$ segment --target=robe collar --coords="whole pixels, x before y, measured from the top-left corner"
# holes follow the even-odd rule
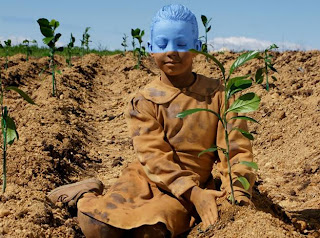
[[[197,74],[196,80],[191,86],[184,88],[177,88],[171,85],[169,85],[160,80],[159,78],[146,85],[144,89],[143,88],[141,92],[144,97],[149,100],[155,103],[159,104],[163,104],[168,102],[172,100],[181,93],[194,93],[203,96],[208,97],[214,94],[218,89],[220,85],[220,80],[216,79],[209,78],[202,75]]]

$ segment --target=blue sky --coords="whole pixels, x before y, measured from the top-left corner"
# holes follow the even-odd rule
[[[200,18],[202,14],[212,19],[212,29],[209,33],[208,38],[214,49],[225,47],[236,50],[249,49],[261,49],[272,43],[278,44],[281,49],[301,50],[320,49],[320,16],[319,12],[320,6],[320,0],[270,0],[266,1],[258,0],[226,0],[222,1],[210,0],[115,0],[88,1],[80,0],[58,0],[52,1],[28,0],[11,0],[0,3],[0,40],[12,39],[15,44],[25,39],[35,39],[40,43],[42,38],[36,19],[40,18],[55,19],[61,23],[57,31],[63,34],[60,44],[68,44],[71,32],[76,38],[76,44],[80,45],[80,39],[85,28],[91,27],[89,32],[92,42],[90,46],[96,48],[113,50],[121,48],[122,37],[124,33],[130,35],[131,28],[145,29],[146,34],[143,41],[149,40],[149,26],[153,15],[164,5],[172,3],[180,3],[185,5],[193,11],[198,19],[200,35],[205,34]]]

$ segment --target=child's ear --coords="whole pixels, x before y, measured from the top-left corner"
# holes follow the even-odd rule
[[[152,52],[152,46],[150,42],[150,41],[147,42],[148,50],[151,54]]]
[[[201,51],[202,47],[202,42],[200,40],[196,40],[195,44],[195,48],[197,51]]]

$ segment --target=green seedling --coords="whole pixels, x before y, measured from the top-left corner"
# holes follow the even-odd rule
[[[49,68],[51,68],[52,76],[52,95],[55,96],[56,94],[56,85],[55,74],[56,72],[60,74],[62,73],[60,71],[56,69],[55,61],[54,56],[55,58],[55,53],[58,51],[62,52],[63,51],[63,47],[56,47],[56,44],[61,36],[61,35],[62,34],[58,33],[55,34],[55,30],[60,26],[59,22],[53,19],[49,22],[46,18],[41,18],[37,20],[37,21],[40,27],[40,30],[44,37],[43,40],[42,38],[44,44],[48,45],[50,49],[49,58]]]
[[[88,40],[90,39],[90,34],[88,32],[90,29],[90,27],[86,27],[84,32],[82,36],[82,40],[80,40],[81,42],[82,55],[83,57],[85,50],[87,54],[89,50],[89,43],[93,41]]]
[[[209,31],[211,30],[211,25],[209,25],[209,24],[212,19],[212,18],[209,19],[209,21],[205,15],[201,15],[201,19],[203,24],[205,28],[205,35],[199,38],[204,38],[204,41],[202,45],[202,52],[207,53],[208,53],[208,36],[207,36]]]
[[[5,64],[5,68],[7,71],[8,65],[8,59],[9,49],[11,46],[11,39],[6,40],[8,41],[4,41],[4,44],[6,45],[3,46],[0,41],[0,48],[4,49],[5,51],[5,61],[6,59]]]
[[[143,42],[142,38],[144,35],[144,30],[142,30],[142,31],[138,28],[134,29],[131,29],[131,34],[133,38],[133,40],[137,39],[139,43],[139,47],[138,47],[133,50],[134,54],[137,54],[137,65],[134,67],[137,69],[139,69],[141,64],[141,58],[144,56],[146,56],[146,50],[144,46],[142,46],[142,42]]]
[[[71,32],[70,40],[69,44],[67,46],[67,57],[66,62],[70,68],[72,65],[72,51],[74,47],[75,39],[75,38],[72,34]]]
[[[132,46],[133,55],[135,58],[135,56],[136,50],[135,52],[136,44],[135,39],[132,34],[132,32],[131,30],[132,40],[131,42]]]
[[[237,113],[245,113],[252,112],[258,109],[260,101],[260,99],[254,92],[248,92],[235,99],[235,94],[240,92],[252,86],[253,79],[252,79],[250,74],[248,75],[231,77],[237,68],[249,61],[255,59],[259,59],[264,61],[264,66],[258,69],[254,75],[255,81],[261,84],[263,81],[264,75],[268,78],[268,69],[277,72],[273,66],[275,65],[271,63],[271,55],[269,55],[269,51],[278,47],[276,45],[272,45],[262,53],[258,51],[250,51],[241,55],[235,60],[230,69],[228,75],[226,75],[226,70],[221,62],[217,60],[214,56],[201,51],[191,50],[192,52],[202,54],[211,59],[220,69],[222,75],[225,91],[225,97],[224,110],[221,112],[216,112],[209,109],[197,108],[187,110],[178,114],[177,117],[182,118],[186,117],[186,116],[197,112],[204,111],[214,114],[222,124],[224,129],[226,148],[221,148],[216,145],[214,145],[200,153],[199,156],[205,153],[209,152],[222,151],[227,160],[228,168],[228,174],[230,182],[230,186],[231,190],[230,199],[233,205],[235,204],[233,182],[231,174],[232,170],[230,163],[230,154],[229,135],[234,131],[238,131],[249,140],[253,140],[254,138],[252,134],[240,128],[234,127],[229,131],[230,126],[231,120],[245,120],[258,123],[255,119],[244,115],[240,116]],[[250,184],[246,178],[239,176],[238,179],[246,190],[250,189]],[[258,169],[257,163],[252,162],[242,161],[238,163],[245,165],[254,169]],[[227,116],[229,113],[236,113],[234,117]],[[234,99],[236,100],[229,106],[229,100]],[[266,89],[269,90],[269,85]],[[268,81],[265,82],[268,85]]]
[[[123,40],[121,44],[122,47],[123,45],[124,51],[123,55],[125,55],[126,51],[127,46],[128,47],[127,43],[127,39],[128,37],[125,33],[122,39],[123,39]]]
[[[30,46],[30,44],[37,44],[37,41],[35,40],[30,41],[26,39],[23,41],[23,44],[26,48],[26,61],[30,60],[29,59],[29,57],[32,53],[32,50]]]
[[[3,140],[2,146],[3,152],[3,177],[2,192],[4,193],[6,189],[7,180],[6,171],[7,173],[6,162],[7,150],[7,146],[13,144],[14,140],[18,140],[19,136],[16,127],[15,122],[13,118],[9,116],[9,111],[8,107],[4,105],[4,100],[5,92],[10,91],[14,91],[18,93],[21,97],[31,104],[35,104],[31,98],[24,92],[20,89],[16,87],[10,86],[5,87],[3,84],[1,74],[1,67],[0,70],[0,93],[1,115],[1,129]]]

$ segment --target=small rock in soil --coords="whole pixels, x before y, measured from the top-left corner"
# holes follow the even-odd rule
[[[119,157],[115,159],[114,160],[112,164],[112,167],[119,166],[123,165],[122,164],[123,158],[121,157]]]
[[[10,210],[4,208],[0,210],[0,218],[6,217],[7,216],[11,214]]]

